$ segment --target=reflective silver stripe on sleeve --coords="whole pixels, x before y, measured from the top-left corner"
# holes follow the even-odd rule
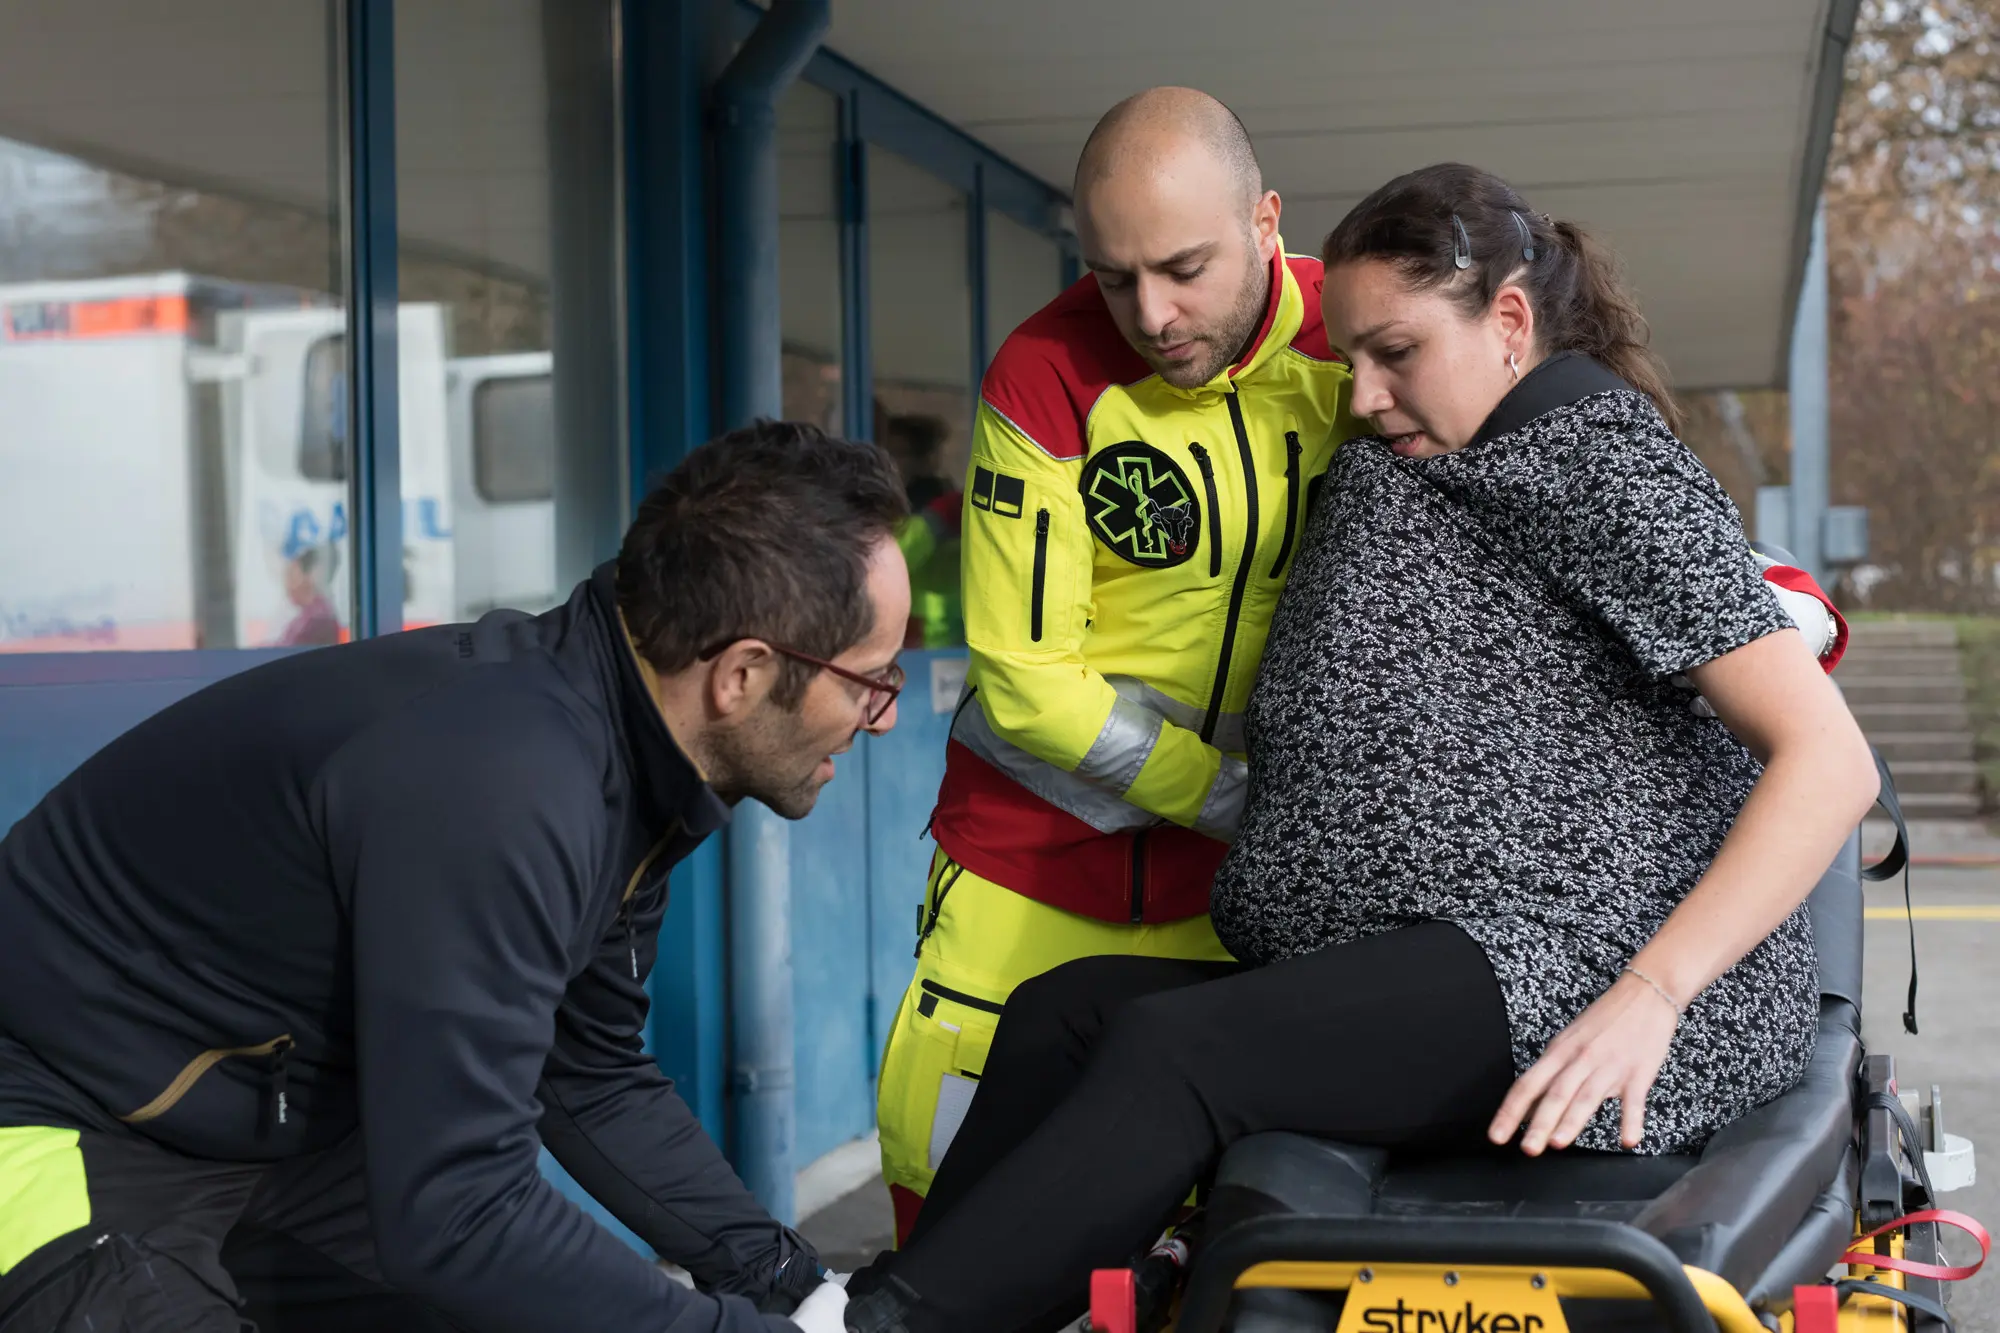
[[[1248,767],[1244,760],[1226,754],[1222,757],[1220,770],[1200,813],[1195,826],[1197,832],[1225,842],[1234,842],[1243,812],[1248,784]]]
[[[1166,724],[1164,718],[1154,710],[1121,695],[1116,698],[1098,736],[1075,770],[1075,774],[1121,796],[1128,792],[1154,749]]]
[[[1105,677],[1121,697],[1146,706],[1178,727],[1200,734],[1206,715],[1204,708],[1183,703],[1133,677],[1120,675]],[[1219,717],[1210,743],[1225,754],[1246,754],[1244,716],[1240,713],[1225,713]]]
[[[975,697],[972,706],[961,709],[950,736],[1028,791],[1104,833],[1126,832],[1156,826],[1165,822],[1125,800],[1121,794],[1040,759],[997,735],[984,714],[983,700]]]

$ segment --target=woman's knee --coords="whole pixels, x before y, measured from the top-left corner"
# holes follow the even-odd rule
[[[1160,960],[1120,955],[1098,955],[1069,961],[1020,984],[1010,995],[994,1041],[993,1059],[1010,1061],[1058,1058],[1074,1065],[1083,1062],[1101,1039],[1108,1021],[1133,1004],[1146,1002],[1164,980]]]

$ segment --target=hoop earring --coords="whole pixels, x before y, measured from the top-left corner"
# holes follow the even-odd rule
[[[1519,382],[1521,377],[1519,372],[1516,353],[1510,351],[1508,357],[1508,363],[1515,382]]]

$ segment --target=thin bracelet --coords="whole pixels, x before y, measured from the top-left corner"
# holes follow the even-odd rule
[[[1664,986],[1636,967],[1628,964],[1622,970],[1640,979],[1653,989],[1676,1013],[1677,1018],[1684,1016],[1685,1011],[1683,1006],[1677,1002]]]

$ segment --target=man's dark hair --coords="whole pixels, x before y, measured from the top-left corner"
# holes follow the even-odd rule
[[[677,673],[715,645],[750,636],[828,660],[853,647],[872,630],[874,613],[865,584],[869,551],[908,514],[903,489],[891,460],[879,447],[838,439],[807,423],[759,421],[698,447],[645,497],[623,543],[616,570],[617,602],[639,652],[660,673]],[[783,708],[797,708],[816,669],[784,657],[772,698]]]

